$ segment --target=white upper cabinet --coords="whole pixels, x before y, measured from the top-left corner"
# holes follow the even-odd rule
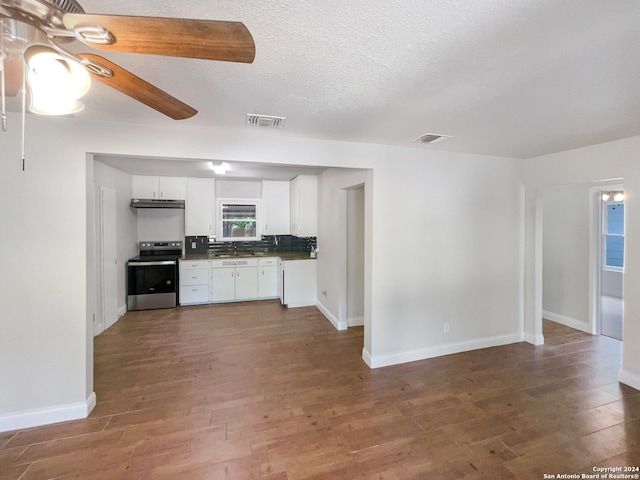
[[[290,182],[290,194],[291,230],[291,234],[300,237],[306,237],[317,236],[317,177],[310,175],[299,175]]]
[[[181,177],[164,177],[160,176],[159,179],[159,194],[161,199],[172,199],[185,200],[185,178]]]
[[[263,180],[262,185],[263,226],[262,234],[267,235],[287,235],[291,233],[290,226],[290,186],[288,181],[277,181]]]
[[[131,198],[152,199],[181,200],[185,199],[185,177],[170,177],[148,176],[133,175],[131,178]]]
[[[185,212],[185,236],[215,236],[215,180],[211,178],[186,178],[186,185]]]

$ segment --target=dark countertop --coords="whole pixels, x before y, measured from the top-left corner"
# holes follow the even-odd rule
[[[277,257],[281,258],[283,261],[294,260],[304,260],[308,259],[315,260],[315,258],[311,258],[309,252],[304,252],[296,251],[294,252],[262,252],[244,253],[240,252],[237,254],[188,254],[180,257],[180,260],[208,260],[225,259],[248,258],[254,258]]]

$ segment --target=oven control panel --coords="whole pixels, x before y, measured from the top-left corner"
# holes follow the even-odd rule
[[[181,241],[143,241],[139,243],[139,251],[160,250],[182,250],[183,242]]]

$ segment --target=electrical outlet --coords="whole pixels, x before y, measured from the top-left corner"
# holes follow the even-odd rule
[[[450,333],[450,324],[449,322],[445,322],[443,328],[445,334],[448,333]]]

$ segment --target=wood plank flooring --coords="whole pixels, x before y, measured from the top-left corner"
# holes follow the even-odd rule
[[[617,383],[621,346],[617,340],[590,335],[545,321],[546,346],[537,347],[522,343],[372,370],[361,359],[363,329],[337,332],[315,308],[284,309],[276,300],[127,313],[118,323],[95,339],[95,388],[99,402],[88,419],[0,434],[0,479],[234,479],[294,480],[303,479],[540,479],[545,474],[591,474],[594,466],[640,466],[640,392]]]

